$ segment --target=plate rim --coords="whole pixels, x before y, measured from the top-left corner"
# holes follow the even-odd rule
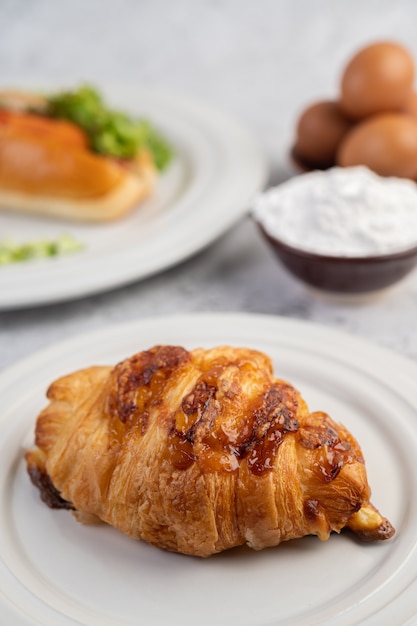
[[[276,326],[284,328],[284,334],[292,330],[309,334],[321,331],[332,338],[330,345],[321,344],[321,349],[327,354],[333,354],[336,343],[349,341],[350,354],[344,354],[344,358],[351,362],[360,355],[372,353],[376,356],[392,363],[394,372],[399,367],[405,368],[412,378],[414,368],[417,372],[417,362],[411,357],[403,354],[390,347],[378,343],[373,339],[361,336],[351,331],[333,326],[329,327],[325,323],[278,315],[237,311],[196,311],[194,312],[180,312],[173,314],[161,313],[154,316],[145,316],[140,319],[103,324],[99,329],[76,332],[69,338],[54,341],[47,346],[36,350],[8,366],[0,370],[0,390],[3,378],[15,376],[21,368],[31,368],[40,357],[48,359],[49,355],[73,346],[75,341],[81,344],[93,342],[106,333],[117,335],[124,331],[143,325],[150,326],[168,323],[174,325],[191,322],[198,319],[203,325],[214,322],[221,324],[224,319],[228,323],[232,320],[239,324],[259,324],[265,332],[265,326],[272,327]],[[356,368],[361,369],[361,363],[355,362]],[[413,387],[417,388],[417,382],[413,382]]]

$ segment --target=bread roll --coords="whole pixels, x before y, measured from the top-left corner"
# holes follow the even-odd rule
[[[122,161],[93,153],[88,147],[86,138],[82,130],[72,123],[48,118],[37,114],[21,113],[23,102],[27,107],[30,100],[23,94],[0,94],[0,106],[8,106],[10,110],[0,110],[0,207],[6,210],[39,214],[71,220],[90,222],[102,222],[119,218],[152,192],[156,178],[156,170],[151,155],[143,149],[134,160]]]

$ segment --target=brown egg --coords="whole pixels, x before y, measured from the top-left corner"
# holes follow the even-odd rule
[[[379,42],[366,47],[359,51],[350,61],[344,71],[341,83],[341,98],[340,103],[344,113],[354,119],[359,119],[382,112],[398,111],[402,109],[411,93],[414,77],[414,66],[413,59],[405,48],[393,42]]]
[[[417,118],[417,92],[413,91],[406,102],[405,105],[402,110],[403,112],[413,116],[413,117]]]
[[[415,179],[417,175],[417,120],[406,114],[392,113],[388,113],[375,116],[364,121],[355,126],[345,137],[338,151],[337,160],[338,165],[347,166],[365,165],[382,176],[395,176]]]
[[[350,130],[352,123],[343,115],[337,102],[331,101],[320,101],[308,107],[299,118],[296,131],[296,141],[293,152],[296,159],[311,167],[324,169],[334,165],[338,146],[346,133]]]

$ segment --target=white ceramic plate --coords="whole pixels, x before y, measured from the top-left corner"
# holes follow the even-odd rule
[[[41,238],[54,239],[63,233],[70,233],[85,246],[83,251],[75,254],[29,263],[0,267],[0,308],[24,307],[60,301],[95,293],[141,279],[171,266],[199,251],[228,229],[248,210],[252,197],[264,184],[267,172],[266,161],[249,132],[233,119],[211,108],[169,95],[124,87],[118,87],[104,94],[110,103],[135,115],[148,117],[174,145],[175,158],[171,166],[160,177],[157,188],[152,197],[121,221],[103,225],[79,225],[46,218],[12,214],[0,210],[0,239],[11,237],[21,242]]]
[[[345,334],[302,322],[262,316],[206,314],[146,320],[105,330],[65,342],[29,358],[0,376],[1,415],[0,420],[0,491],[1,506],[0,537],[0,624],[56,626],[80,624],[91,626],[206,626],[211,625],[280,626],[412,624],[417,611],[417,473],[414,465],[417,454],[417,365],[402,357]],[[274,360],[276,373],[296,384],[313,410],[323,409],[350,428],[363,447],[374,503],[398,529],[394,540],[365,545],[349,534],[333,535],[325,544],[312,536],[257,553],[243,547],[204,560],[163,552],[146,544],[130,540],[109,527],[89,527],[78,524],[68,512],[47,509],[27,477],[22,456],[24,448],[32,445],[32,432],[38,411],[45,404],[44,391],[53,379],[76,368],[94,364],[112,363],[156,343],[182,344],[188,348],[225,344],[249,346],[268,352]]]

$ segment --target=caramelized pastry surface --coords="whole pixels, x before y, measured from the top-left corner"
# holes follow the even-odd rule
[[[36,448],[26,454],[29,473],[48,506],[72,509],[79,520],[109,523],[128,535],[165,549],[203,557],[245,543],[256,550],[313,533],[323,540],[347,526],[366,541],[390,538],[395,532],[392,526],[370,503],[370,490],[360,447],[352,435],[323,412],[311,413],[298,391],[286,381],[274,378],[270,359],[263,353],[244,348],[222,347],[189,351],[176,346],[157,346],[123,361],[114,367],[92,367],[66,376],[53,383],[48,391],[49,404],[39,416],[36,427]]]

